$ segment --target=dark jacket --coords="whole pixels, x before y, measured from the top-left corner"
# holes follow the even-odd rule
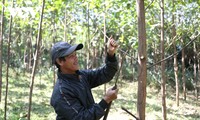
[[[57,120],[98,120],[104,115],[104,111],[108,106],[108,104],[102,99],[99,103],[95,103],[92,95],[91,88],[93,88],[103,84],[110,81],[114,76],[118,68],[118,64],[116,58],[117,57],[107,57],[105,66],[102,67],[94,70],[81,70],[77,71],[77,74],[63,74],[59,72],[58,73],[58,78],[53,91],[51,98],[51,104],[54,108],[54,109],[57,114]]]

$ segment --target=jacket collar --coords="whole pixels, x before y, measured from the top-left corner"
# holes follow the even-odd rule
[[[64,74],[59,71],[57,73],[58,79],[60,79],[67,80],[65,79],[70,80],[76,80],[80,78],[78,77],[82,74],[81,73],[78,69],[75,74]]]

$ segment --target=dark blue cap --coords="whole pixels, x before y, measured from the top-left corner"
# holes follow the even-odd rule
[[[55,64],[56,59],[62,57],[64,57],[68,55],[77,50],[79,50],[83,48],[83,44],[71,45],[66,42],[62,41],[63,42],[59,42],[55,43],[51,50],[51,53],[52,63]]]

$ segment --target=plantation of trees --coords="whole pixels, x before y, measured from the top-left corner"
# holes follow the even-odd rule
[[[71,44],[82,43],[84,46],[82,50],[77,52],[78,57],[81,69],[94,69],[104,64],[106,49],[105,45],[111,35],[118,43],[119,47],[116,54],[119,65],[119,69],[112,82],[97,88],[93,91],[97,101],[99,96],[97,94],[103,95],[108,86],[113,86],[116,78],[121,95],[111,107],[108,117],[123,110],[120,107],[124,105],[126,110],[131,111],[135,117],[132,117],[127,111],[122,113],[130,117],[122,120],[137,119],[143,120],[148,119],[186,119],[191,120],[200,119],[200,102],[199,100],[200,94],[200,1],[198,0],[132,0],[39,0],[2,0],[0,3],[0,119],[9,120],[31,120],[56,120],[56,115],[49,103],[52,90],[56,81],[56,67],[52,65],[50,51],[55,42],[61,41],[65,41]],[[176,112],[193,103],[195,112],[188,114],[189,116],[177,113],[177,115],[187,116],[183,118],[171,117],[169,102],[165,99],[170,99],[173,101],[172,106],[175,106]],[[155,103],[157,107],[150,106],[149,101],[150,97],[155,98]],[[151,111],[159,111],[157,118],[150,118]],[[122,96],[131,92],[128,97]],[[113,119],[118,120],[114,115]]]

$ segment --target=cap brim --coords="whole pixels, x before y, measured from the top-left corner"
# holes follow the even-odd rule
[[[63,57],[68,55],[77,50],[79,50],[83,48],[83,44],[76,44],[78,45],[74,45],[69,48],[64,54]]]
[[[76,50],[79,50],[83,48],[83,44],[78,44],[76,48]]]

